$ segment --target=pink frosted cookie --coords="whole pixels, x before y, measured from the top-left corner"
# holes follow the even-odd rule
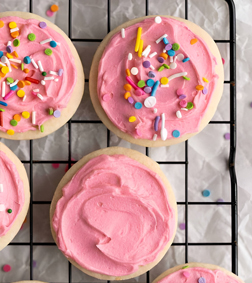
[[[130,142],[146,146],[163,146],[178,143],[187,139],[202,130],[213,116],[221,96],[223,88],[223,66],[218,48],[210,36],[198,26],[188,21],[179,18],[169,17],[149,16],[130,21],[120,26],[107,35],[96,52],[93,61],[90,74],[90,94],[96,112],[107,127],[120,137]]]
[[[59,248],[71,263],[87,274],[100,279],[113,280],[126,279],[134,277],[144,273],[158,263],[171,245],[175,234],[177,223],[177,213],[176,202],[170,185],[158,164],[139,152],[123,148],[113,147],[96,151],[84,157],[67,172],[58,186],[52,201],[51,210],[51,227],[53,236]]]
[[[29,205],[30,198],[29,188],[29,184],[26,172],[24,167],[20,161],[4,144],[0,143],[0,250],[2,250],[15,236],[23,223],[27,213]]]
[[[84,76],[81,62],[74,46],[64,32],[56,26],[48,21],[34,14],[19,12],[0,13],[0,87],[0,137],[12,139],[36,139],[47,135],[56,130],[67,122],[72,116],[76,110],[82,98],[84,87]]]
[[[177,282],[184,283],[242,283],[244,282],[234,274],[218,266],[209,264],[197,263],[190,263],[188,264],[180,265],[166,271],[153,281],[153,283],[173,283]]]

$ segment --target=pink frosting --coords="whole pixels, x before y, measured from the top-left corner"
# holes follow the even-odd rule
[[[63,189],[63,195],[57,204],[53,219],[53,227],[57,235],[58,246],[66,256],[72,259],[84,268],[102,274],[114,276],[123,276],[137,271],[140,266],[154,261],[172,237],[175,227],[175,213],[169,204],[166,189],[159,176],[138,162],[123,155],[101,155],[87,162]]]
[[[24,192],[23,183],[21,179],[14,163],[8,158],[4,152],[0,151],[0,182],[2,189],[3,187],[3,192],[1,192],[1,187],[0,190],[0,237],[3,236],[8,232],[16,218],[21,211],[23,207],[25,199]],[[12,213],[7,212],[8,209],[12,209]]]
[[[152,139],[155,132],[160,139],[161,121],[159,124],[157,133],[154,129],[154,123],[155,117],[165,113],[165,127],[168,132],[168,139],[173,138],[172,133],[174,130],[178,130],[181,136],[188,133],[194,133],[198,131],[200,122],[206,111],[219,77],[215,74],[216,59],[211,53],[205,42],[191,31],[184,23],[174,19],[168,18],[162,18],[161,24],[156,24],[153,17],[144,20],[125,29],[125,38],[121,38],[121,31],[113,36],[105,49],[99,64],[98,82],[97,89],[100,102],[107,115],[116,127],[136,138],[147,139]],[[188,81],[181,77],[169,81],[169,87],[164,88],[159,86],[156,93],[156,98],[157,102],[155,106],[157,113],[154,113],[153,108],[145,108],[144,101],[150,94],[139,95],[139,91],[132,89],[130,92],[135,102],[141,102],[143,106],[141,109],[135,109],[134,104],[130,104],[124,97],[124,85],[127,84],[125,70],[133,67],[137,67],[139,71],[137,75],[129,75],[136,85],[140,80],[148,81],[148,72],[153,70],[149,68],[144,68],[142,64],[147,59],[155,69],[156,77],[152,79],[156,81],[180,72],[187,72]],[[165,69],[159,73],[157,70],[162,64],[157,59],[163,51],[165,45],[162,40],[158,45],[155,41],[164,34],[168,34],[167,38],[170,44],[179,43],[180,48],[175,55],[182,54],[191,60],[184,63],[176,59],[177,68],[173,69]],[[142,28],[142,34],[141,38],[144,44],[143,50],[150,44],[151,48],[150,54],[157,51],[157,55],[151,58],[138,57],[138,53],[134,51],[138,26]],[[181,110],[180,101],[177,91],[181,87],[184,91],[186,102],[193,102],[194,108],[187,111]],[[196,90],[196,85],[202,85],[208,89],[208,93],[204,94],[200,91]],[[105,101],[101,98],[106,94],[111,94],[112,99]],[[131,123],[128,120],[131,115],[137,118],[135,122]],[[183,118],[177,118],[176,113],[180,109]],[[195,38],[199,41],[191,46],[190,41]],[[138,137],[136,129],[141,129],[142,136]],[[128,53],[132,53],[134,59],[128,60]],[[163,62],[170,66],[170,57]],[[203,77],[207,78],[209,83],[203,82]]]
[[[220,270],[212,270],[204,268],[198,267],[194,267],[196,268],[190,268],[182,269],[171,274],[158,281],[158,283],[173,283],[177,282],[182,283],[240,283],[239,279],[235,279]]]
[[[17,24],[20,34],[19,38],[20,44],[17,48],[12,45],[13,49],[17,52],[19,57],[13,59],[19,59],[23,61],[24,57],[29,56],[36,62],[40,60],[44,70],[48,76],[52,76],[59,81],[47,80],[44,86],[40,82],[44,77],[41,73],[40,69],[35,69],[32,63],[28,64],[24,64],[24,68],[27,68],[31,71],[27,74],[21,70],[21,64],[9,62],[19,67],[16,69],[12,67],[12,71],[7,74],[5,78],[0,78],[0,97],[2,101],[2,81],[11,76],[14,80],[25,80],[25,77],[31,76],[33,71],[35,72],[32,78],[39,80],[39,84],[30,83],[32,84],[23,88],[26,95],[25,101],[15,94],[5,101],[9,105],[6,107],[0,107],[5,109],[3,116],[3,127],[0,126],[0,130],[5,131],[12,129],[16,132],[25,132],[29,130],[37,130],[37,125],[40,126],[48,120],[55,117],[48,114],[48,108],[60,110],[66,107],[68,103],[75,85],[77,77],[77,71],[75,65],[73,56],[69,47],[63,36],[48,26],[43,29],[39,27],[39,21],[34,19],[27,20],[17,17],[5,17],[0,19],[6,24],[0,30],[1,35],[0,40],[0,49],[6,55],[6,49],[8,41],[13,42],[8,24],[13,21]],[[32,115],[27,119],[22,118],[17,126],[11,126],[10,121],[15,114],[20,114],[24,111],[32,112],[36,110],[36,125],[32,125]],[[52,49],[49,42],[41,45],[40,42],[50,38],[61,44]],[[44,97],[43,101],[32,93],[32,89],[39,89],[39,93]],[[48,71],[54,71],[57,73],[59,69],[63,69],[64,72],[62,76],[51,75]],[[29,33],[34,33],[36,37],[35,41],[29,41],[27,37]],[[53,53],[51,56],[46,55],[44,52],[49,47]],[[9,86],[6,85],[6,95],[10,90]]]

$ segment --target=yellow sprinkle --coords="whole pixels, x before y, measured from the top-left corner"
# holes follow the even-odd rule
[[[142,28],[140,27],[138,27],[137,34],[136,42],[135,47],[135,52],[138,52],[140,46],[140,42],[141,38]]]
[[[168,58],[168,54],[164,53],[162,53],[161,52],[160,57],[162,57],[166,60]]]
[[[124,88],[126,91],[130,91],[132,87],[131,86],[130,84],[126,84],[125,83]]]
[[[18,67],[16,65],[12,64],[11,65],[12,67],[16,69],[18,69]]]
[[[127,99],[132,95],[128,92],[127,91],[124,95],[124,98]]]
[[[7,129],[7,134],[10,135],[14,135],[15,131],[14,133],[14,130],[10,129],[8,131]]]
[[[209,83],[208,78],[207,80],[204,76],[203,79],[203,81],[207,83]]]
[[[20,97],[24,97],[25,93],[24,90],[18,90],[17,92],[17,96]]]
[[[31,82],[30,82],[26,80],[24,81],[25,83],[25,85],[31,85]]]
[[[133,122],[136,121],[136,117],[134,116],[130,116],[129,118],[129,122]]]
[[[160,81],[162,85],[164,85],[168,84],[169,81],[167,77],[162,77]]]
[[[9,68],[6,66],[5,66],[1,68],[1,71],[4,75],[8,73],[9,72]]]
[[[196,88],[198,90],[203,90],[204,88],[205,87],[201,85],[197,85]]]
[[[9,53],[6,54],[7,58],[12,59],[13,59],[13,56]]]
[[[30,113],[26,111],[22,112],[22,117],[26,119],[28,119],[30,117]]]
[[[16,22],[10,22],[9,24],[9,28],[12,29],[17,27]]]
[[[140,44],[138,52],[138,57],[142,57],[143,45],[143,40],[140,40]]]
[[[198,40],[199,39],[195,38],[191,40],[190,43],[192,45],[198,42]]]
[[[126,75],[129,76],[130,76],[130,70],[128,69],[126,69]]]

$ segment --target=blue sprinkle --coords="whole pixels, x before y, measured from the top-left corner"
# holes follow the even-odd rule
[[[176,130],[175,129],[172,133],[173,137],[177,138],[180,137],[180,131]]]
[[[165,45],[169,44],[169,42],[167,38],[163,38],[163,41]]]
[[[134,106],[136,109],[141,109],[142,107],[142,103],[140,102],[136,102]]]
[[[150,79],[149,78],[146,82],[147,86],[152,87],[154,84],[155,83],[154,80]]]
[[[27,57],[24,57],[24,63],[26,64],[30,64],[31,62],[31,60],[29,56],[25,56]]]
[[[2,101],[0,101],[0,105],[7,106],[8,106],[8,104]]]
[[[14,91],[17,90],[18,86],[16,85],[13,86],[9,88]]]
[[[160,83],[159,81],[156,81],[152,89],[151,96],[155,96],[157,90]]]
[[[168,51],[168,55],[171,56],[175,56],[175,51],[171,49],[169,50]]]
[[[211,193],[210,192],[210,191],[206,189],[207,190],[203,190],[202,193],[202,195],[205,197],[209,197]]]
[[[190,58],[188,57],[186,58],[185,58],[181,61],[184,63],[190,60]]]
[[[56,42],[52,40],[51,42],[50,40],[50,45],[53,49],[54,48],[58,45],[57,44]]]
[[[2,52],[4,51],[0,51],[0,59],[2,57],[4,53]]]

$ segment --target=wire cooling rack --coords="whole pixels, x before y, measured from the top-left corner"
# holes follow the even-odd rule
[[[185,207],[185,239],[184,243],[172,243],[173,246],[185,246],[185,263],[188,262],[188,246],[231,246],[231,264],[232,272],[238,274],[238,224],[237,201],[237,185],[235,169],[236,137],[236,27],[235,6],[233,0],[225,0],[229,8],[229,16],[230,32],[228,40],[215,40],[216,43],[224,43],[229,44],[230,60],[230,80],[223,83],[230,85],[230,119],[226,121],[210,121],[210,124],[230,124],[230,140],[229,163],[229,170],[231,182],[231,202],[222,202],[222,205],[231,206],[231,242],[208,242],[200,243],[188,241],[188,210],[189,206],[200,205],[216,205],[220,203],[216,202],[188,202],[188,168],[190,165],[188,161],[188,142],[184,141],[185,152],[184,161],[162,161],[157,163],[162,164],[179,164],[184,165],[185,171],[185,201],[177,204]],[[98,120],[70,120],[68,123],[68,161],[56,160],[33,160],[33,141],[29,141],[29,160],[21,161],[25,164],[29,164],[30,176],[31,203],[30,208],[30,241],[26,242],[10,243],[11,246],[30,246],[30,279],[33,280],[33,246],[51,246],[56,244],[49,242],[34,242],[33,221],[33,204],[50,204],[50,201],[33,201],[33,164],[50,164],[55,163],[66,164],[70,167],[74,162],[72,159],[72,137],[71,139],[72,124],[82,123],[83,124],[101,124],[102,122]],[[69,26],[69,38],[74,42],[100,42],[102,39],[81,39],[72,38],[72,0],[69,0],[68,24]],[[110,14],[111,0],[107,0],[107,29],[109,33],[110,29]],[[185,10],[185,19],[188,19],[189,0],[184,0]],[[69,262],[68,271],[68,282],[72,283],[72,266]],[[149,7],[149,1],[145,0],[145,14],[148,15]],[[110,131],[107,129],[107,146],[110,147]],[[29,11],[33,13],[33,1],[29,0]],[[150,282],[149,272],[146,273],[146,283]],[[149,148],[146,148],[146,155],[149,156]],[[90,81],[86,78],[85,82]]]

